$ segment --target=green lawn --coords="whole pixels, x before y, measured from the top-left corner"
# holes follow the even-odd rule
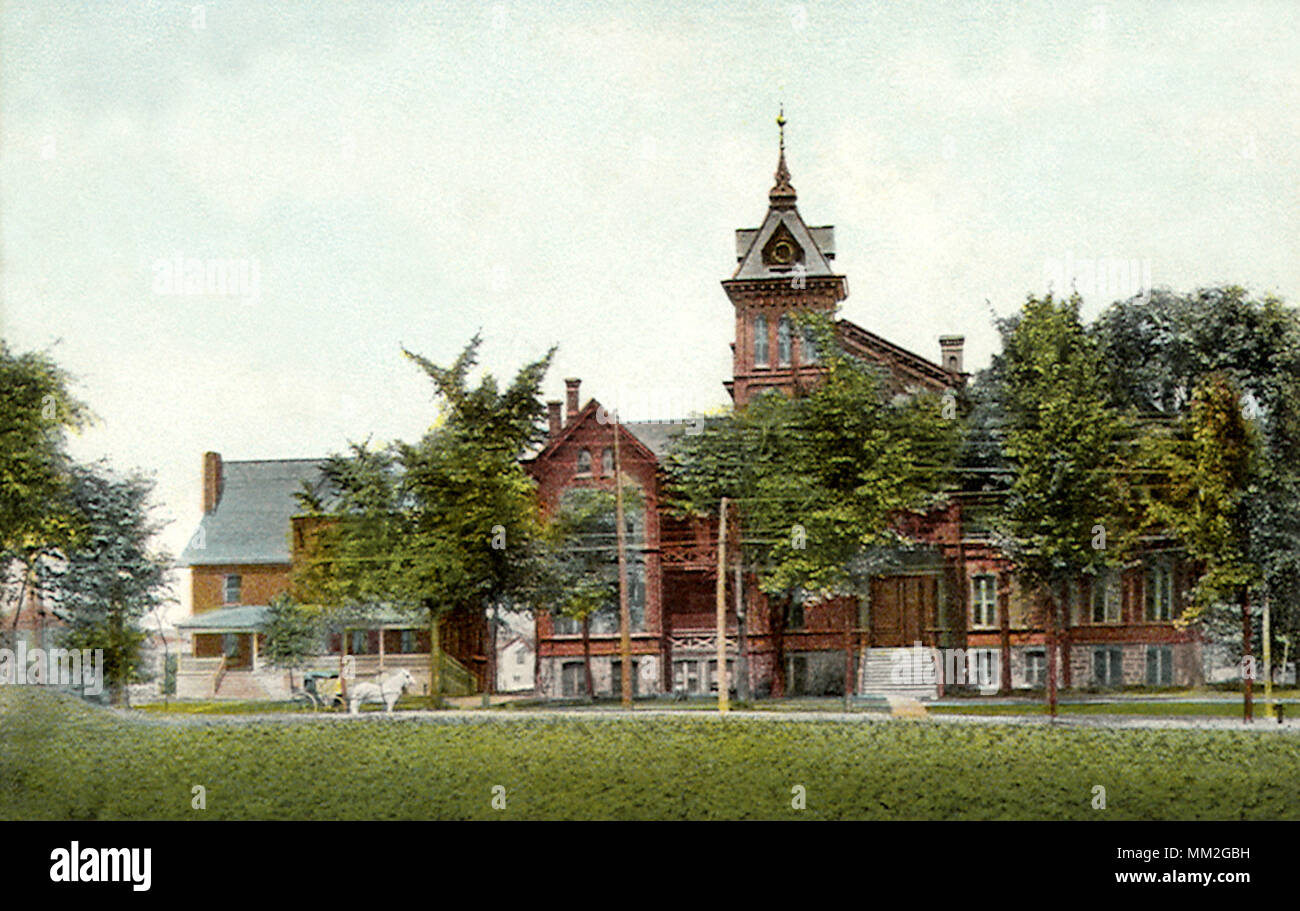
[[[525,819],[917,819],[1300,819],[1300,739],[1274,732],[1117,730],[868,720],[849,722],[723,718],[694,712],[667,718],[521,718],[491,711],[472,721],[389,718],[279,720],[124,718],[30,687],[0,687],[0,819]],[[206,787],[207,810],[190,809],[194,785]],[[1107,810],[1091,809],[1094,785],[1106,787]],[[791,809],[792,786],[806,788],[807,809]],[[493,787],[505,787],[505,810],[491,807]]]
[[[1102,715],[1243,718],[1243,709],[1241,701],[1191,702],[1153,701],[1132,701],[1105,703],[1062,703],[1057,707],[1060,715]],[[966,705],[941,705],[927,706],[927,711],[933,714],[1001,716],[1005,715],[1045,715],[1047,710],[1043,703],[1025,704],[984,704],[972,702]],[[1270,719],[1270,707],[1259,699],[1254,706],[1254,717],[1257,722]],[[1300,706],[1288,704],[1285,711],[1292,718],[1300,711]]]

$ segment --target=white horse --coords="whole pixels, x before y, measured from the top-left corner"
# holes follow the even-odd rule
[[[415,681],[409,670],[403,668],[372,681],[360,682],[348,689],[349,714],[358,714],[360,705],[364,703],[385,704],[387,712],[392,712],[395,703],[401,694],[408,687],[414,688]]]

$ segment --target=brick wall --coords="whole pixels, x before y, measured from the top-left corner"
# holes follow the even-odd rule
[[[286,564],[269,564],[265,565],[241,565],[197,566],[192,568],[192,608],[194,615],[227,606],[224,600],[224,579],[227,574],[237,574],[241,576],[241,594],[239,603],[246,605],[266,605],[276,595],[288,590],[290,567]]]

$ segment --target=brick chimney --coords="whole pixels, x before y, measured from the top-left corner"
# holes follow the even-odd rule
[[[203,481],[202,500],[202,506],[205,514],[213,511],[220,501],[222,490],[223,472],[221,455],[216,452],[205,452],[203,458],[203,466],[202,477]]]
[[[562,428],[562,402],[558,400],[551,400],[547,402],[549,426],[549,437],[553,439],[558,436]]]
[[[579,410],[579,395],[580,379],[576,378],[565,378],[566,392],[566,424],[575,418]]]
[[[963,356],[964,336],[941,336],[939,340],[941,351],[941,364],[945,369],[957,373],[963,373]]]

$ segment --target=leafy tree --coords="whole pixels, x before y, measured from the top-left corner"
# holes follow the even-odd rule
[[[1244,509],[1244,559],[1260,569],[1259,600],[1272,606],[1274,646],[1296,640],[1300,633],[1300,312],[1274,297],[1253,298],[1240,286],[1227,286],[1180,294],[1157,290],[1148,301],[1137,299],[1117,303],[1103,313],[1092,330],[1105,352],[1109,393],[1115,403],[1136,409],[1150,424],[1148,452],[1155,470],[1167,470],[1169,450],[1183,447],[1183,477],[1194,465],[1192,403],[1197,389],[1207,393],[1226,384],[1241,394],[1255,443]],[[1201,586],[1187,618],[1200,622],[1215,637],[1223,633],[1224,614],[1204,600],[1218,585],[1211,579]],[[1189,521],[1195,516],[1165,514],[1163,519]],[[1165,498],[1166,507],[1177,512],[1176,499]],[[1237,610],[1239,598],[1230,594],[1231,610]]]
[[[142,648],[149,634],[142,627],[143,617],[167,604],[170,556],[151,548],[152,538],[162,526],[151,518],[153,481],[137,473],[120,476],[102,463],[71,466],[69,500],[81,531],[73,544],[61,550],[56,558],[41,561],[37,567],[38,584],[49,597],[53,612],[68,625],[63,642],[69,648],[103,649],[105,673],[116,703],[124,701],[127,684],[148,679],[143,664]]]
[[[879,368],[848,353],[839,344],[828,320],[809,318],[808,322],[822,354],[823,378],[810,389],[791,397],[774,392],[756,398],[745,408],[706,423],[700,434],[681,436],[667,460],[670,500],[677,512],[714,516],[724,495],[737,505],[745,563],[758,567],[758,585],[773,601],[772,617],[778,652],[787,614],[794,604],[863,592],[871,574],[883,568],[893,547],[910,543],[895,522],[901,513],[940,505],[959,435],[959,422],[945,417],[941,398],[930,394],[890,395]],[[783,689],[784,658],[777,654],[778,685]]]
[[[996,524],[1002,548],[1014,562],[1018,573],[1036,595],[1048,632],[1048,698],[1050,714],[1056,715],[1057,624],[1068,601],[1068,582],[1080,574],[1116,564],[1132,543],[1132,497],[1124,476],[1126,443],[1133,432],[1125,415],[1109,404],[1104,383],[1105,373],[1100,346],[1085,331],[1079,318],[1080,297],[1055,301],[1050,294],[1041,299],[1030,297],[1015,320],[1004,323],[1003,351],[999,360],[1001,408],[1006,418],[1001,449],[1011,468],[1010,489]]]
[[[1251,485],[1258,472],[1259,436],[1242,412],[1240,391],[1225,375],[1209,375],[1194,391],[1191,407],[1178,433],[1157,443],[1157,457],[1168,473],[1168,484],[1152,502],[1150,510],[1151,521],[1172,530],[1203,567],[1187,617],[1194,619],[1218,603],[1234,602],[1241,610],[1244,655],[1250,654],[1249,595],[1263,581],[1262,567],[1252,558]],[[1250,675],[1246,676],[1244,711],[1247,721],[1252,717]]]
[[[72,542],[77,530],[77,516],[70,501],[70,462],[65,449],[66,432],[83,428],[92,419],[88,408],[70,393],[71,379],[46,353],[15,354],[0,339],[0,586],[17,576],[10,599],[16,604],[11,623],[16,627],[24,605],[24,598],[40,561],[57,553],[61,547]]]
[[[264,628],[265,639],[262,653],[268,664],[289,670],[291,689],[293,685],[293,671],[308,666],[319,652],[321,643],[321,627],[319,615],[308,608],[293,601],[288,595],[280,594],[271,599],[268,605],[267,618]]]
[[[554,351],[523,367],[503,391],[491,375],[484,375],[476,387],[469,386],[469,373],[476,363],[480,339],[476,336],[450,367],[441,367],[418,355],[403,351],[434,383],[441,419],[416,443],[398,442],[380,449],[354,444],[350,456],[335,456],[326,462],[324,490],[302,492],[300,502],[319,518],[310,555],[294,578],[299,600],[326,605],[334,612],[364,613],[383,607],[425,614],[435,645],[431,659],[435,691],[440,697],[439,622],[453,610],[487,613],[489,620],[489,686],[493,686],[496,630],[502,605],[512,600],[526,603],[540,576],[541,522],[534,483],[524,472],[519,460],[543,438],[540,387]]]

